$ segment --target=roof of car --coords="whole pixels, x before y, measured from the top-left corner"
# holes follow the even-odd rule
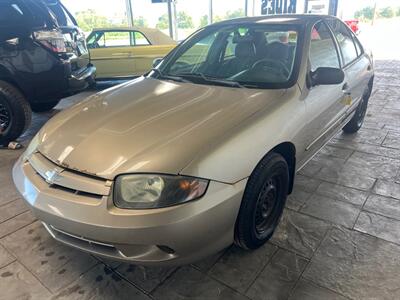
[[[220,22],[214,24],[218,25],[219,24],[223,25],[243,23],[251,23],[284,24],[302,24],[313,23],[319,20],[328,18],[333,16],[326,15],[310,14],[282,14],[278,15],[273,15],[253,17],[245,17],[232,19]]]
[[[93,29],[93,32],[100,31],[138,31],[144,34],[147,39],[149,40],[152,45],[172,45],[176,44],[176,41],[175,41],[167,35],[158,29],[154,28],[150,28],[131,26],[133,27],[117,27],[101,28],[97,28]]]

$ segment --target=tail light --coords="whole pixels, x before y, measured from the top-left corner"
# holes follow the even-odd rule
[[[65,53],[66,51],[66,47],[64,37],[62,33],[58,31],[54,30],[55,31],[38,31],[34,32],[34,36],[35,40],[51,51],[57,53]]]

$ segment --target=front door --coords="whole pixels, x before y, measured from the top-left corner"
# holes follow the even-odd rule
[[[346,106],[343,102],[343,90],[346,88],[343,83],[335,85],[321,85],[309,87],[305,92],[305,101],[307,114],[310,120],[306,127],[307,137],[305,153],[300,165],[308,160],[318,150],[322,147],[337,129],[344,116],[346,110]],[[320,21],[312,28],[309,55],[309,64],[310,72],[315,72],[319,67],[324,67],[341,68],[339,53],[331,32],[328,27],[324,22]]]

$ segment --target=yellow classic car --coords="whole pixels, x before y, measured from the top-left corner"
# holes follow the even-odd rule
[[[87,43],[89,50],[92,64],[96,66],[97,72],[96,79],[102,79],[128,77],[136,77],[144,74],[152,68],[153,59],[163,57],[171,51],[177,44],[174,40],[159,30],[148,28],[128,27],[130,28],[112,28],[94,29],[87,38]]]

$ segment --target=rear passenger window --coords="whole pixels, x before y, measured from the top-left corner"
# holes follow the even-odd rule
[[[357,52],[358,57],[359,56],[363,53],[363,49],[360,43],[354,34],[352,33],[353,40],[355,44]]]
[[[339,44],[343,57],[345,66],[353,61],[358,57],[355,43],[354,43],[351,32],[350,31],[345,24],[338,20],[330,20],[329,23]]]
[[[133,33],[132,31],[133,41],[133,45],[138,45],[136,46],[145,45],[150,45],[150,44],[146,37],[141,32],[135,31]]]
[[[337,50],[333,39],[330,31],[326,24],[322,22],[318,22],[313,28],[311,34],[310,52],[309,57],[310,62],[311,66],[311,71],[314,71],[320,67],[325,67],[340,68],[339,58]]]

